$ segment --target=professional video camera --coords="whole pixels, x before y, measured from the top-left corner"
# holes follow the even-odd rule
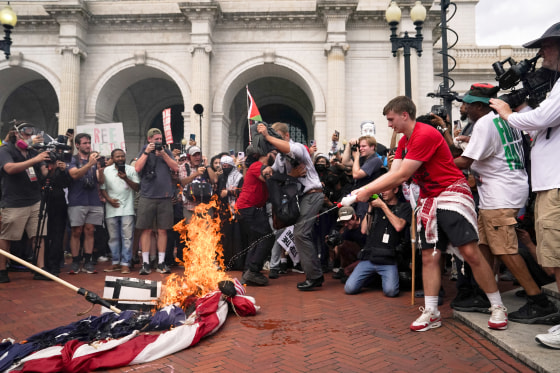
[[[342,235],[338,230],[334,229],[333,229],[330,234],[326,237],[326,242],[329,247],[334,247],[339,245],[343,242]]]
[[[444,105],[433,105],[431,108],[430,112],[440,117],[445,121],[447,118],[447,113]]]
[[[553,79],[556,74],[551,70],[543,68],[536,69],[536,63],[540,55],[538,54],[530,60],[524,60],[517,62],[510,57],[502,61],[498,61],[492,64],[492,66],[496,74],[495,78],[499,83],[500,89],[504,90],[513,89],[510,93],[498,97],[506,102],[512,109],[527,101],[531,107],[537,107],[546,97],[547,93],[551,90],[554,83]],[[523,87],[516,90],[515,87],[520,81]],[[504,66],[507,62],[510,66],[506,71]]]
[[[43,134],[44,143],[34,144],[32,147],[38,152],[48,151],[49,158],[46,163],[54,163],[57,161],[62,161],[66,163],[70,163],[72,159],[72,148],[67,145],[68,136],[60,135],[55,139],[47,134]]]

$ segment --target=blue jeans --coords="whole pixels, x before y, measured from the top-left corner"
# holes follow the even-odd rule
[[[108,244],[112,254],[112,265],[119,264],[130,267],[132,255],[132,247],[135,224],[135,218],[132,214],[128,216],[121,216],[109,218],[106,218],[106,224],[109,237]]]
[[[376,273],[380,275],[382,280],[382,287],[384,295],[388,297],[396,297],[399,293],[399,278],[397,265],[383,265],[375,264],[368,260],[362,260],[357,265],[347,280],[344,289],[347,294],[357,294],[364,285],[370,280],[372,275]]]

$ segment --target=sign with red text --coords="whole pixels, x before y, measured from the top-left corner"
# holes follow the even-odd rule
[[[92,150],[99,152],[100,155],[109,156],[114,149],[123,149],[126,153],[126,148],[123,127],[122,123],[104,123],[106,124],[83,125],[76,126],[76,133],[88,133],[91,137],[91,142]]]
[[[173,143],[173,139],[171,127],[171,110],[172,109],[168,108],[164,110],[163,110],[162,114],[163,120],[163,126],[165,137],[166,142],[167,144],[171,144]]]

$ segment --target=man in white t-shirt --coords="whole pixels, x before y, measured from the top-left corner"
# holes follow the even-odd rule
[[[121,271],[121,273],[126,274],[130,273],[130,268],[132,256],[132,247],[135,224],[135,215],[134,206],[135,192],[138,191],[140,179],[133,166],[126,165],[126,159],[125,152],[120,149],[114,149],[111,154],[112,165],[105,168],[103,173],[104,177],[104,183],[100,186],[101,194],[106,199],[105,210],[105,220],[109,236],[109,240],[108,244],[112,254],[112,266],[106,269],[105,272]]]
[[[475,124],[468,144],[461,156],[454,160],[459,168],[470,168],[476,182],[480,200],[478,218],[479,246],[487,259],[491,259],[490,253],[501,260],[524,288],[527,294],[527,303],[517,311],[509,314],[509,320],[522,323],[555,324],[560,321],[560,314],[557,307],[542,292],[529,272],[523,258],[519,255],[516,231],[516,218],[520,209],[524,206],[529,193],[528,177],[524,167],[523,141],[521,132],[509,126],[507,122],[491,111],[489,99],[495,97],[499,88],[488,84],[473,84],[463,99],[469,119]]]

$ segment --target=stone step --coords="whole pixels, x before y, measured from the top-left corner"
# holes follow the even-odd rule
[[[453,316],[462,321],[488,339],[508,352],[513,356],[527,365],[536,372],[560,372],[560,350],[550,349],[541,345],[535,341],[536,334],[546,334],[551,325],[522,324],[509,321],[508,330],[502,330],[498,331],[489,329],[487,325],[489,315],[475,312],[461,312],[453,310]],[[519,288],[510,291],[501,293],[503,301],[509,312],[513,312],[525,304],[526,300],[515,296],[515,292],[523,288]],[[558,304],[558,299],[554,299],[554,301]],[[555,282],[553,287],[557,288]]]
[[[542,287],[542,290],[546,295],[555,299],[560,302],[560,293],[557,286],[556,282],[552,282]]]

